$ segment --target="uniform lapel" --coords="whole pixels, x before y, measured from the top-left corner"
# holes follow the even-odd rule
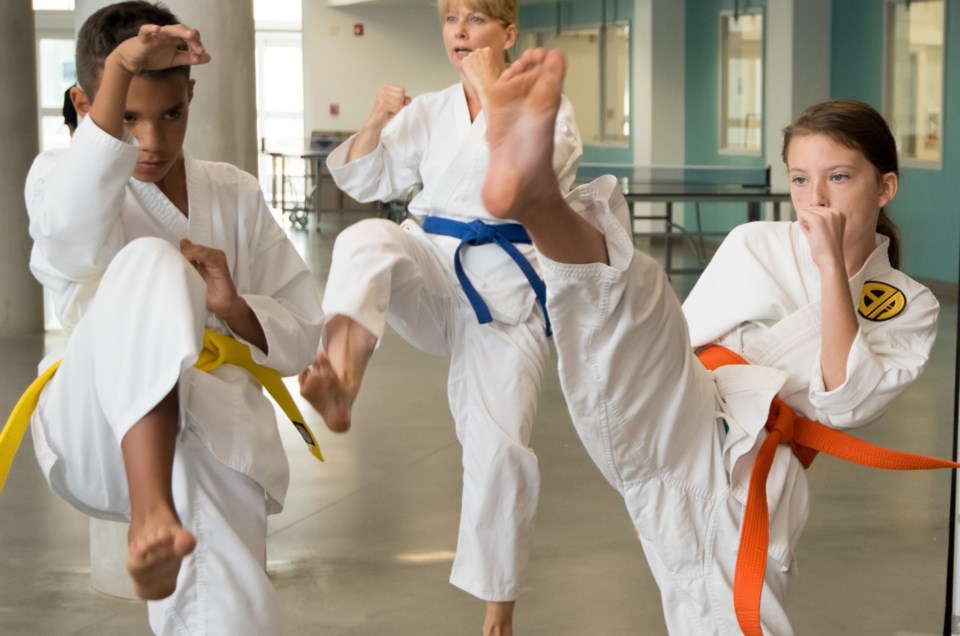
[[[480,112],[475,120],[471,122],[465,94],[461,85],[458,97],[455,101],[457,134],[460,141],[459,146],[450,164],[439,179],[430,202],[430,210],[451,212],[451,203],[460,185],[468,175],[478,156],[485,148],[486,125],[484,113]]]

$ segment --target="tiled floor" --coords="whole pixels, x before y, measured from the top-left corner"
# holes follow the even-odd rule
[[[294,474],[285,512],[271,519],[268,555],[270,572],[282,599],[290,634],[436,636],[479,633],[482,605],[447,583],[459,512],[460,456],[445,400],[446,360],[420,354],[391,334],[375,356],[355,412],[355,428],[337,437],[312,420],[328,459],[322,466],[307,455],[294,433],[283,428]],[[809,474],[813,491],[811,518],[799,549],[799,575],[792,581],[789,609],[798,635],[941,634],[945,607],[949,489],[948,473],[884,474],[820,457]],[[544,476],[533,558],[515,617],[518,635],[581,636],[655,635],[665,633],[657,593],[621,502],[585,455],[569,421],[554,371],[550,371],[533,440]],[[123,636],[149,633],[141,603],[110,598],[89,589],[88,521],[51,494],[42,480],[27,438],[0,501],[0,635],[13,636],[72,634]],[[940,338],[927,372],[882,420],[862,433],[872,442],[945,457],[951,450],[957,307],[955,289],[943,302]],[[0,412],[6,413],[31,378],[45,342],[38,337],[1,341]],[[343,215],[333,215],[320,234],[295,233],[294,237],[322,282],[326,272],[332,236]],[[49,337],[48,346],[56,349],[61,338]]]

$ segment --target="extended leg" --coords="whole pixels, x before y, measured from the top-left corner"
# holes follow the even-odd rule
[[[524,225],[539,251],[550,259],[564,263],[607,262],[605,242],[600,232],[572,210],[564,201],[552,165],[554,131],[566,62],[560,51],[528,50],[486,90],[484,107],[488,126],[487,136],[490,148],[490,164],[483,190],[484,205],[494,216],[518,221]]]
[[[471,314],[458,328],[451,358],[449,400],[463,452],[463,490],[457,552],[451,574],[451,583],[487,602],[483,634],[511,634],[514,602],[518,597],[530,555],[540,483],[538,459],[529,446],[544,372],[550,354],[541,319],[536,315],[520,325],[493,324],[479,325]]]

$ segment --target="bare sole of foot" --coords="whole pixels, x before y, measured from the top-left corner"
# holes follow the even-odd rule
[[[131,525],[127,565],[128,571],[132,579],[134,590],[138,597],[147,600],[158,600],[168,597],[175,591],[177,579],[183,559],[196,548],[196,540],[191,533],[177,524],[167,524],[137,530]]]
[[[321,416],[326,426],[332,431],[340,433],[346,432],[351,427],[351,415],[355,392],[348,388],[333,367],[325,351],[320,350],[317,355],[313,364],[299,375],[300,393]]]
[[[540,49],[529,50],[486,89],[484,106],[487,122],[487,138],[490,148],[490,162],[482,193],[485,208],[494,216],[524,222],[524,213],[531,202],[551,201],[559,197],[559,188],[552,164],[554,127],[560,104],[562,83],[566,68],[566,60],[559,51],[546,52]]]

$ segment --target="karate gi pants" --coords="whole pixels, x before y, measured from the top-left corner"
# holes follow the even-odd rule
[[[88,311],[71,335],[61,366],[42,394],[32,427],[39,461],[53,491],[82,512],[101,519],[128,520],[130,508],[123,457],[119,446],[126,432],[178,385],[181,415],[173,468],[172,489],[176,509],[182,524],[197,538],[197,549],[182,562],[175,593],[166,599],[148,602],[150,625],[156,634],[213,634],[261,635],[281,633],[278,598],[265,572],[266,526],[266,499],[264,489],[251,478],[224,465],[207,449],[192,425],[184,425],[184,412],[189,399],[180,375],[191,369],[201,348],[205,317],[205,282],[175,247],[161,239],[143,238],[131,242],[111,261]]]
[[[549,356],[542,315],[536,310],[521,324],[479,323],[463,291],[449,275],[453,264],[442,262],[446,257],[420,229],[409,221],[400,226],[386,220],[370,219],[350,226],[337,237],[323,304],[325,316],[347,316],[381,339],[387,321],[411,345],[431,354],[449,356],[448,399],[463,453],[463,484],[460,529],[450,583],[485,601],[515,601],[528,559],[539,491],[538,461],[529,444],[546,362]]]
[[[541,257],[559,361],[561,383],[575,427],[587,451],[606,478],[623,497],[658,586],[669,633],[679,636],[741,633],[735,617],[732,591],[743,506],[732,494],[721,454],[723,438],[722,409],[713,379],[691,352],[685,320],[679,303],[660,265],[647,255],[636,251],[624,269],[599,264],[577,265],[561,264]],[[788,569],[769,557],[761,603],[761,618],[765,634],[783,636],[793,633],[783,607]],[[633,248],[629,238],[617,245],[610,235],[627,233],[610,212],[598,211],[600,201],[586,204],[606,234],[611,260],[626,261]]]

